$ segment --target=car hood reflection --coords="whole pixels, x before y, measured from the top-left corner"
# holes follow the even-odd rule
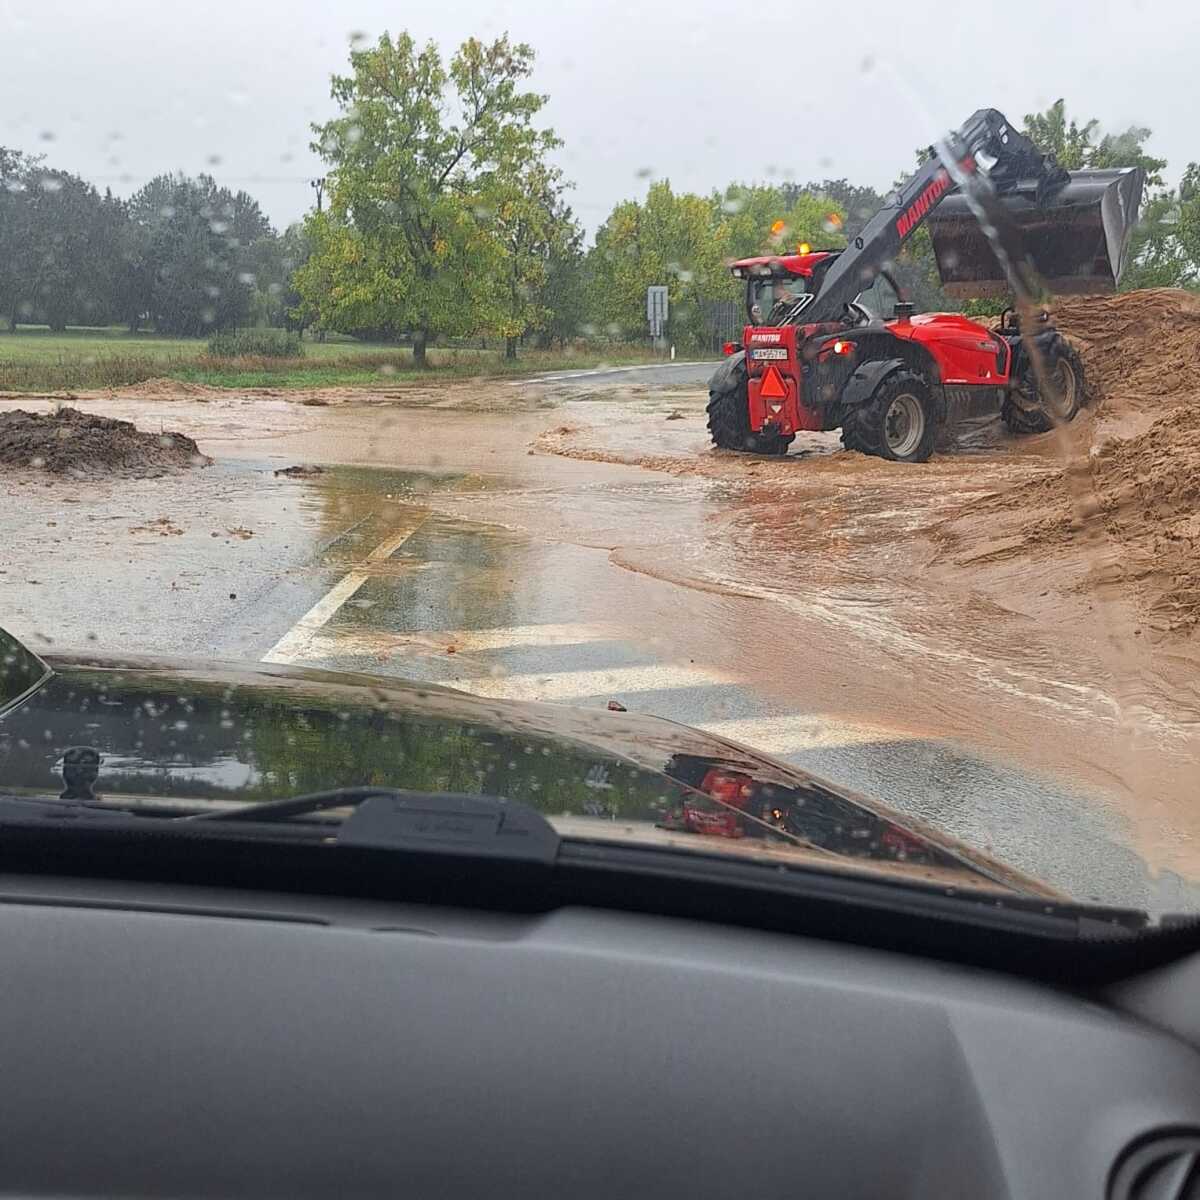
[[[248,669],[165,658],[49,658],[53,673],[33,695],[0,718],[0,789],[61,795],[66,751],[91,750],[100,756],[93,791],[105,803],[144,807],[235,805],[338,787],[367,785],[502,796],[537,807],[567,836],[733,854],[825,869],[879,872],[905,880],[1052,896],[1047,887],[880,804],[716,736],[648,716],[473,697],[450,689],[375,677],[263,665]]]

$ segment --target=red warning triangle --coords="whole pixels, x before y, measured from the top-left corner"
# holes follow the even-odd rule
[[[760,397],[767,399],[786,399],[787,391],[784,381],[776,367],[772,364],[767,369],[760,387]]]

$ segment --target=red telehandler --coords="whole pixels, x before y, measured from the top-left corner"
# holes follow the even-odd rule
[[[926,461],[951,412],[999,410],[1011,431],[1037,433],[1074,418],[1084,398],[1084,374],[1077,354],[1040,307],[1044,293],[1108,292],[1117,286],[1141,197],[1144,173],[1139,167],[1067,172],[992,109],[983,109],[940,143],[843,251],[751,258],[732,264],[733,275],[745,280],[748,325],[710,381],[709,431],[718,448],[784,455],[798,431],[837,429],[845,447],[905,463]],[[915,314],[888,270],[905,241],[928,221],[939,273],[947,293],[963,296],[1014,295],[1016,303],[994,331],[956,313]],[[896,295],[893,310],[885,319],[872,297],[882,279]]]

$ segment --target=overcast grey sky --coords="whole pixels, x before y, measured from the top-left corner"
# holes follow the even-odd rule
[[[350,33],[406,29],[449,50],[470,34],[485,38],[506,31],[539,53],[534,85],[551,96],[545,116],[565,141],[560,163],[574,182],[573,207],[591,231],[617,200],[644,192],[647,170],[683,190],[707,191],[735,179],[839,177],[883,187],[912,162],[912,151],[983,106],[997,107],[1015,119],[1064,95],[1075,115],[1098,117],[1107,131],[1142,123],[1153,128],[1152,150],[1168,160],[1171,183],[1200,152],[1200,3],[1070,0],[949,3],[738,4],[735,0],[644,0],[586,4],[564,0],[411,0],[407,3],[366,0],[212,0],[200,5],[169,0],[0,0],[0,143],[46,154],[49,161],[126,195],[161,170],[208,171],[230,186],[247,188],[281,228],[313,203],[309,181],[321,168],[308,149],[309,123],[331,114],[328,75],[344,68]]]

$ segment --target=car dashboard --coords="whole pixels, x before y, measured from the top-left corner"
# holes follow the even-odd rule
[[[1155,999],[1178,1011],[1174,977],[1124,1007],[1110,994],[1077,994],[993,972],[822,939],[581,907],[523,915],[335,897],[8,874],[0,895],[0,1023],[4,1085],[0,1092],[0,1155],[3,1195],[301,1197],[420,1195],[975,1197],[1113,1196],[1123,1163],[1158,1138],[1188,1138],[1200,1125],[1200,1054],[1147,1016]]]

